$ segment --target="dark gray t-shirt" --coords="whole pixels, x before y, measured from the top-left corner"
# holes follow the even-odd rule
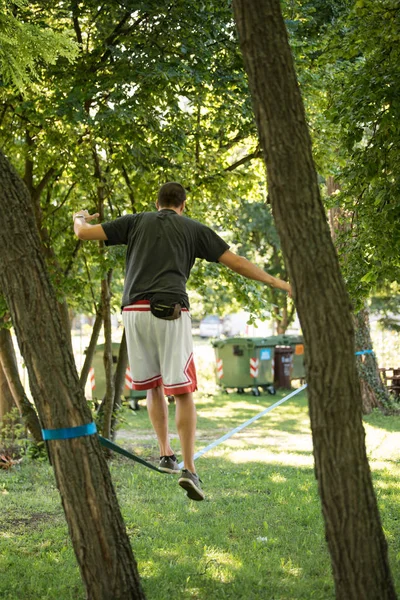
[[[204,259],[210,262],[218,262],[219,257],[230,248],[228,244],[211,229],[197,221],[178,214],[170,209],[163,209],[157,212],[149,212],[127,215],[102,224],[108,239],[105,245],[114,245],[127,244],[125,280],[122,307],[141,299],[149,299],[155,294],[161,293],[172,301],[179,301],[189,309],[189,302],[186,290],[186,283],[196,258]]]

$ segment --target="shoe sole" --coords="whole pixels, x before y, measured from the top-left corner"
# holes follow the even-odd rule
[[[158,467],[159,470],[169,474],[174,474],[179,475],[181,473],[180,469],[178,469],[176,470],[163,467]]]
[[[199,501],[205,500],[205,496],[201,489],[197,487],[191,479],[183,479],[181,478],[178,482],[181,487],[187,492],[187,496],[192,500]]]

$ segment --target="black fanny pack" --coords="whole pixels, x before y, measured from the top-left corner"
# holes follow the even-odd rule
[[[182,310],[182,306],[180,302],[173,302],[164,299],[157,296],[154,296],[150,301],[150,309],[153,315],[158,318],[166,320],[174,320],[180,318]]]

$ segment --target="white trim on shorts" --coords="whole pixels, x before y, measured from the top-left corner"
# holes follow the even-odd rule
[[[197,387],[196,371],[193,356],[193,347],[190,315],[188,309],[183,308],[180,318],[173,320],[166,320],[155,317],[150,310],[150,303],[144,299],[123,308],[122,316],[126,334],[129,360],[134,390],[147,390],[163,385],[168,395],[177,395],[195,391]]]

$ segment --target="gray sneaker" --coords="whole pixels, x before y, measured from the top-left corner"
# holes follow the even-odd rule
[[[172,474],[179,474],[180,470],[178,462],[174,457],[168,456],[164,456],[160,458],[159,467],[158,467],[161,471]]]
[[[200,486],[201,481],[198,476],[198,475],[193,473],[186,469],[183,469],[180,477],[178,481],[179,485],[186,490],[188,497],[193,500],[197,501],[201,501],[205,499],[205,495]]]

